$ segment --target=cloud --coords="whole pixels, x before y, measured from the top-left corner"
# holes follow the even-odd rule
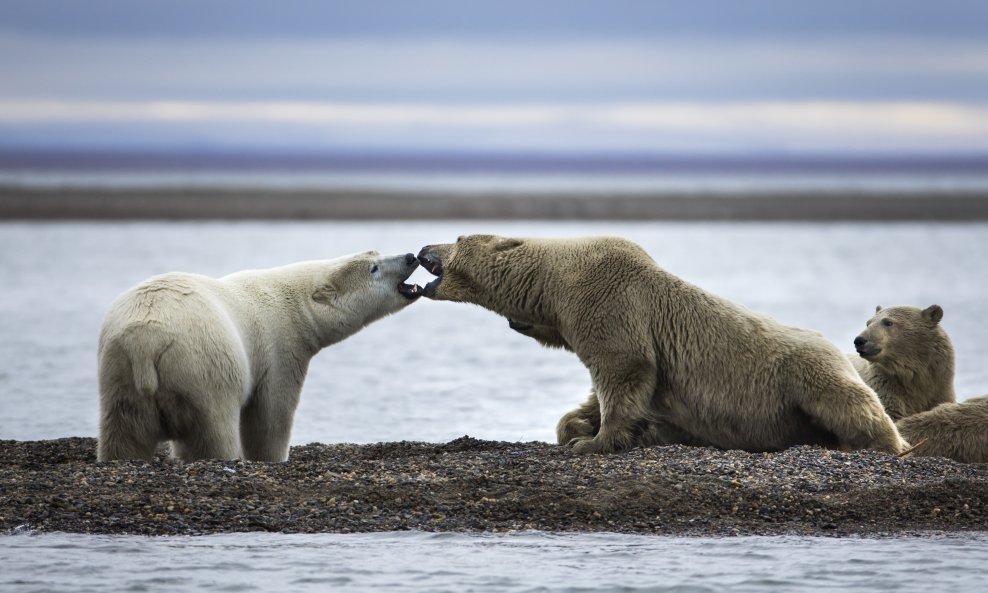
[[[543,39],[496,41],[453,39],[403,39],[371,38],[336,40],[181,41],[59,38],[0,35],[0,70],[6,74],[0,97],[80,99],[179,100],[256,99],[465,102],[496,101],[706,100],[988,100],[988,41],[934,41],[912,38],[841,38],[805,40],[732,40],[681,38],[582,41]]]
[[[0,142],[8,146],[96,142],[108,144],[335,147],[368,146],[383,147],[634,150],[988,150],[988,40],[911,37],[714,38],[688,37],[588,39],[526,37],[513,39],[364,37],[332,39],[172,39],[26,35],[0,32],[0,69],[5,75],[0,90]]]
[[[937,149],[988,150],[988,106],[927,102],[754,102],[698,103],[668,102],[579,104],[455,104],[401,103],[381,104],[277,101],[227,102],[162,101],[132,102],[0,101],[0,124],[8,128],[59,126],[108,126],[113,129],[140,129],[144,135],[167,129],[172,137],[184,129],[190,138],[267,141],[275,137],[307,145],[340,142],[401,146],[416,142],[424,146],[481,148],[492,145],[509,148],[714,150],[753,147],[781,149],[908,150]]]
[[[925,102],[886,102],[866,103],[844,102],[760,102],[756,103],[704,104],[652,104],[624,105],[608,109],[597,115],[600,119],[619,125],[638,128],[733,131],[751,133],[759,130],[780,133],[828,135],[837,136],[844,134],[878,134],[908,138],[917,134],[947,136],[975,137],[988,133],[988,107]]]

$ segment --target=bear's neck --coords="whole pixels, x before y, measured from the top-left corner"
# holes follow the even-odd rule
[[[954,376],[954,364],[952,350],[937,350],[941,355],[929,357],[924,364],[914,365],[892,362],[872,363],[872,372],[886,383],[884,392],[879,394],[883,400],[894,397],[903,400],[897,403],[904,409],[903,415],[907,415],[928,409],[939,403],[955,401],[953,382]]]
[[[309,305],[309,294],[298,283],[280,273],[280,269],[275,269],[268,275],[240,283],[237,287],[249,300],[251,310],[244,316],[249,324],[254,325],[254,331],[247,334],[263,337],[264,349],[272,351],[291,352],[292,356],[312,358],[321,348],[323,340],[317,331],[317,325]]]
[[[533,265],[529,267],[520,269],[516,266],[491,270],[495,276],[494,285],[501,287],[494,291],[482,291],[482,295],[491,293],[488,302],[478,304],[498,314],[515,320],[538,325],[545,325],[553,327],[558,326],[558,316],[552,304],[552,299],[546,299],[546,283],[551,281]]]

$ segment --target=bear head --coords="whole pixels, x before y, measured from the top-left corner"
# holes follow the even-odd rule
[[[413,254],[382,256],[375,250],[324,261],[305,263],[309,273],[303,275],[310,279],[309,294],[311,298],[310,311],[325,345],[345,338],[374,321],[399,310],[410,304],[422,294],[421,288],[405,282],[418,266],[418,261]]]
[[[421,289],[424,296],[436,300],[473,303],[494,310],[503,304],[499,295],[518,294],[519,272],[513,261],[517,254],[515,250],[524,244],[523,239],[509,238],[492,235],[471,235],[459,237],[455,243],[428,245],[422,248],[417,258],[424,268],[437,277]]]
[[[943,309],[938,305],[932,305],[924,309],[908,306],[876,307],[875,315],[867,322],[866,329],[854,339],[854,345],[857,352],[861,357],[875,364],[892,364],[924,362],[928,359],[931,348],[937,348],[950,341],[939,324],[943,316]]]

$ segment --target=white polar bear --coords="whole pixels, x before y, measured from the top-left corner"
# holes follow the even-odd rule
[[[154,277],[125,292],[111,306],[102,326],[99,342],[100,429],[98,459],[151,459],[159,441],[171,440],[173,455],[183,460],[206,458],[286,461],[293,419],[310,359],[323,348],[347,338],[375,320],[404,308],[419,296],[417,287],[403,283],[419,265],[412,254],[383,257],[373,251],[330,260],[305,262],[270,269],[245,271],[217,279],[189,273],[170,273]]]

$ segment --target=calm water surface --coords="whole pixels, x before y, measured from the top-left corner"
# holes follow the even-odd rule
[[[97,434],[96,341],[102,315],[117,294],[151,275],[177,269],[213,275],[371,249],[400,254],[471,232],[549,236],[622,235],[640,243],[669,271],[789,324],[817,329],[847,351],[876,305],[940,303],[945,309],[944,324],[958,351],[957,385],[960,398],[988,393],[988,315],[988,225],[634,224],[554,223],[236,223],[0,224],[0,439],[40,439]],[[489,591],[818,591],[823,590],[984,591],[988,555],[987,536],[869,540],[794,538],[683,539],[617,535],[556,535],[540,533],[483,536],[394,533],[357,535],[296,535],[242,534],[186,538],[105,537],[57,534],[0,536],[0,589],[12,591],[368,590]],[[475,306],[421,301],[318,355],[312,362],[296,419],[292,442],[445,441],[462,435],[501,440],[552,440],[556,419],[583,399],[590,377],[572,354],[544,349],[509,330],[506,321]]]
[[[418,590],[436,592],[574,592],[607,591],[670,593],[809,591],[984,592],[987,537],[982,535],[900,539],[840,539],[784,537],[680,538],[601,534],[559,535],[535,532],[500,535],[402,533],[335,535],[234,534],[194,537],[122,537],[63,535],[16,535],[3,538],[6,560],[1,561],[0,590],[24,592],[43,591],[103,592],[107,590],[168,592],[209,591],[387,591]]]

